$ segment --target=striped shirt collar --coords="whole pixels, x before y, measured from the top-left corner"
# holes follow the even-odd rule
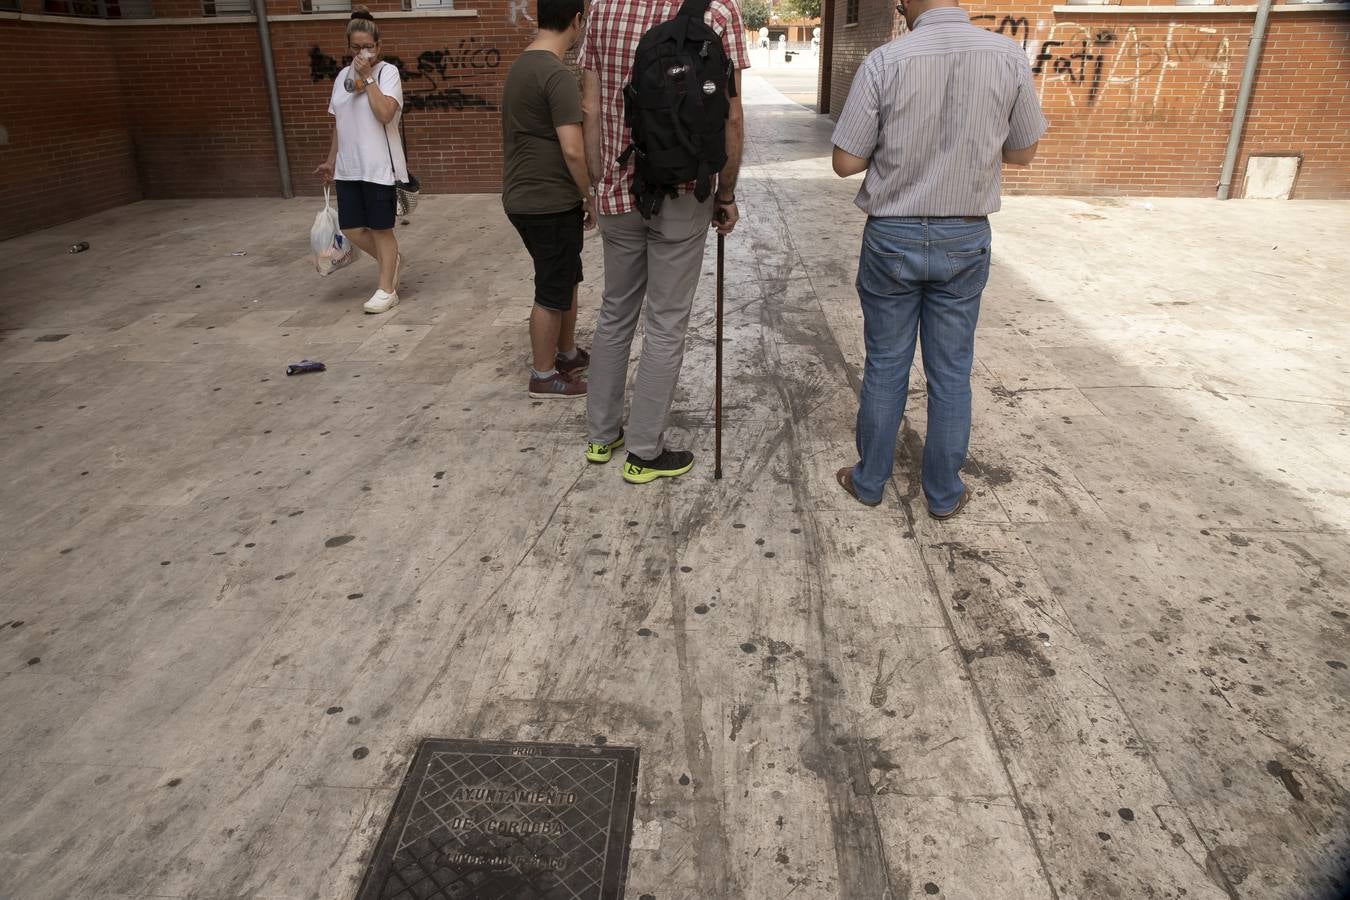
[[[959,7],[941,7],[925,11],[914,21],[914,30],[922,24],[961,23],[969,23],[969,15],[966,10]]]

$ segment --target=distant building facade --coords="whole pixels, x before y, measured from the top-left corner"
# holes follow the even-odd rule
[[[974,24],[1010,38],[1028,54],[1051,129],[1032,168],[1004,172],[1007,191],[1050,194],[1214,196],[1220,175],[1256,11],[1256,5],[1149,3],[1078,3],[1059,5],[1047,0],[990,3],[979,0],[965,4]],[[1232,187],[1232,197],[1244,197],[1249,158],[1258,157],[1251,171],[1263,173],[1261,189],[1292,175],[1288,188],[1294,198],[1350,198],[1350,2],[1278,3],[1272,9]],[[821,111],[838,116],[856,71],[869,51],[894,38],[903,27],[892,0],[826,0]]]

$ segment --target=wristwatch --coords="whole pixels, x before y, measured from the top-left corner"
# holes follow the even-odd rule
[[[725,205],[729,204],[733,204],[737,201],[734,193],[728,198],[724,198],[719,194],[715,195],[715,202]]]
[[[362,83],[366,86],[372,85],[376,83],[376,79],[372,76],[369,76],[364,79]]]

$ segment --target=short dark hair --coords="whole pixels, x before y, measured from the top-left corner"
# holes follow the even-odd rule
[[[537,0],[537,20],[540,28],[555,32],[561,32],[566,31],[576,17],[584,11],[584,0]]]

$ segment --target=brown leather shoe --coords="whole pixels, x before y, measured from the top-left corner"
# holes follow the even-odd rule
[[[968,490],[963,490],[956,506],[948,512],[939,514],[929,510],[929,515],[936,520],[943,521],[950,519],[959,513],[967,504],[970,498],[970,494]]]
[[[539,379],[531,375],[528,388],[529,396],[536,399],[574,399],[586,397],[588,387],[586,379],[578,374],[559,371],[547,378]]]
[[[577,356],[571,360],[565,359],[561,353],[557,354],[555,361],[555,367],[559,372],[572,373],[584,371],[588,369],[591,357],[587,350],[577,346]]]

